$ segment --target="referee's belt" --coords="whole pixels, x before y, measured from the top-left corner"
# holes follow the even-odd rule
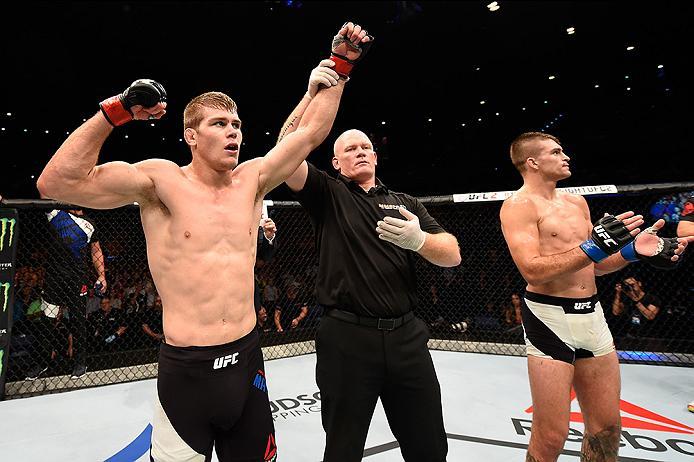
[[[326,311],[325,315],[342,321],[369,327],[373,327],[379,330],[390,331],[397,329],[411,320],[415,317],[414,313],[411,311],[398,318],[380,318],[360,316],[353,313],[337,309],[330,309]]]

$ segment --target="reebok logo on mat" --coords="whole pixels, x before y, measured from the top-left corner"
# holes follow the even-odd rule
[[[238,363],[237,357],[239,353],[238,352],[231,355],[227,355],[222,357],[216,358],[214,361],[213,369],[220,369],[226,367],[230,364],[234,364]]]
[[[275,462],[277,459],[277,447],[275,442],[275,438],[274,434],[269,434],[267,445],[264,458],[264,462]]]
[[[620,409],[622,428],[628,428],[684,434],[694,434],[694,428],[678,422],[623,400],[620,400]],[[581,412],[570,412],[570,422],[584,423]],[[575,392],[572,388],[571,393],[571,401],[577,398]],[[526,413],[533,413],[532,406],[525,410]]]

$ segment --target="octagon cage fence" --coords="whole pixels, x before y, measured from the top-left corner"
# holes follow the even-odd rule
[[[86,210],[97,230],[108,287],[105,294],[93,289],[97,276],[91,261],[85,293],[77,306],[60,306],[60,315],[48,317],[42,297],[56,244],[46,216],[54,210],[70,210],[70,205],[41,200],[5,200],[0,211],[16,213],[16,227],[10,230],[8,219],[3,220],[3,237],[6,241],[11,230],[17,237],[13,284],[3,283],[5,309],[9,340],[0,345],[5,356],[5,398],[14,398],[155,377],[161,322],[158,297],[148,269],[145,242],[137,204],[113,210]],[[418,258],[418,307],[415,313],[430,326],[430,349],[518,356],[525,354],[523,329],[513,299],[523,294],[525,284],[509,254],[499,224],[499,205],[511,192],[487,192],[420,198],[433,217],[448,231],[458,238],[463,262],[456,268],[440,268]],[[662,271],[641,262],[597,279],[598,294],[622,362],[692,367],[694,363],[694,341],[690,326],[694,325],[694,256],[691,248],[674,271]],[[259,319],[263,350],[266,360],[314,353],[314,338],[323,310],[316,302],[314,292],[317,260],[313,230],[308,216],[296,202],[265,202],[265,206],[278,228],[275,254],[269,261],[257,260],[256,273],[262,309]],[[629,210],[644,215],[647,225],[662,217],[668,222],[660,235],[674,237],[684,202],[694,189],[694,183],[615,186],[611,185],[565,188],[587,198],[594,221],[606,212],[615,214]],[[646,319],[629,303],[630,289],[635,282],[660,305],[656,319]],[[80,352],[88,371],[76,379],[70,376]],[[28,379],[38,364],[47,364],[47,369],[32,381]],[[289,321],[303,310],[308,315],[293,329]],[[67,290],[76,284],[66,279],[60,286]],[[621,310],[615,308],[615,299],[619,298]],[[117,316],[103,316],[108,309]]]

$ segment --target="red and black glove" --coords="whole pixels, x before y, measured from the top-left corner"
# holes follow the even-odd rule
[[[335,63],[334,69],[341,77],[345,78],[349,76],[355,64],[365,56],[375,38],[367,33],[369,40],[355,44],[351,41],[349,37],[342,34],[338,33],[333,39],[330,59]]]
[[[133,120],[134,116],[131,110],[134,105],[139,105],[145,108],[149,108],[161,103],[166,102],[167,95],[165,90],[162,85],[155,81],[150,79],[139,79],[134,82],[121,94],[112,97],[105,100],[100,103],[101,110],[109,123],[114,126],[119,126]]]

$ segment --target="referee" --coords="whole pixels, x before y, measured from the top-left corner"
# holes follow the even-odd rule
[[[457,266],[461,260],[457,240],[437,223],[418,200],[408,195],[390,190],[374,176],[377,157],[370,139],[361,131],[349,130],[338,137],[334,147],[333,167],[340,173],[336,179],[305,161],[286,182],[309,214],[315,230],[319,260],[316,292],[318,302],[326,308],[316,336],[317,365],[316,378],[321,394],[322,422],[326,435],[325,462],[362,460],[364,446],[375,405],[380,397],[392,431],[399,443],[404,460],[408,462],[437,462],[446,460],[447,442],[443,423],[440,388],[428,348],[429,331],[425,323],[414,315],[413,310],[417,308],[415,266],[417,253],[437,266]]]

